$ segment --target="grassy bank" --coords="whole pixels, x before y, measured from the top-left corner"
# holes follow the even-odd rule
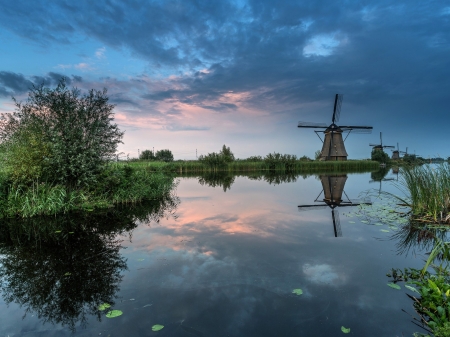
[[[174,186],[174,179],[172,175],[168,175],[161,172],[152,172],[144,168],[128,165],[111,165],[99,176],[95,184],[80,188],[69,188],[65,186],[45,181],[34,181],[30,184],[24,185],[16,185],[11,183],[4,173],[0,178],[0,217],[31,217],[39,215],[51,215],[81,210],[86,211],[111,207],[122,204],[133,204],[160,198],[169,193]]]
[[[119,167],[125,165],[137,168],[144,168],[152,172],[169,172],[178,174],[191,173],[228,172],[274,171],[287,172],[296,172],[319,173],[342,171],[375,170],[379,168],[379,163],[375,161],[361,160],[335,161],[305,161],[297,160],[288,162],[278,161],[257,161],[235,160],[235,161],[216,166],[208,165],[199,161],[179,161],[164,163],[166,162],[146,161],[120,162],[116,164]]]
[[[398,187],[404,196],[395,196],[399,201],[409,206],[411,209],[413,220],[423,222],[438,224],[450,224],[450,164],[446,163],[434,166],[427,165],[402,168]]]

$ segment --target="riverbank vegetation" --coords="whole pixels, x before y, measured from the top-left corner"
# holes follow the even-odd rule
[[[135,203],[160,197],[169,192],[173,186],[173,177],[162,174],[156,174],[148,170],[135,168],[128,165],[117,166],[111,164],[123,135],[116,124],[112,123],[114,116],[113,110],[114,105],[109,104],[105,89],[101,91],[91,90],[82,96],[77,89],[68,90],[63,78],[55,89],[50,89],[43,86],[33,88],[29,94],[28,100],[23,104],[14,100],[17,109],[12,113],[3,114],[0,121],[0,217],[28,217],[38,215],[63,213],[75,210],[92,210],[96,208],[104,208],[123,203]]]
[[[438,225],[450,225],[450,163],[444,163],[434,166],[428,165],[405,167],[402,168],[397,186],[403,195],[396,195],[390,194],[401,203],[410,207],[411,213],[412,221],[417,222],[421,222]]]

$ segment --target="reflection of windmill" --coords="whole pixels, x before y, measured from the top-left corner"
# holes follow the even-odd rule
[[[393,160],[397,160],[400,159],[399,152],[400,154],[399,147],[399,143],[397,143],[397,150],[393,150],[391,159]]]
[[[385,147],[386,148],[395,148],[395,146],[383,145],[382,140],[382,132],[380,132],[380,144],[368,144],[373,147],[373,150],[379,150],[383,151]]]
[[[372,183],[379,182],[379,193],[381,193],[382,186],[382,182],[385,181],[393,181],[396,179],[392,178],[381,178],[383,179],[378,179],[370,180],[369,183]]]
[[[343,96],[336,93],[332,118],[332,124],[328,126],[324,123],[316,123],[298,122],[298,128],[303,128],[326,129],[323,131],[314,131],[323,143],[320,160],[329,160],[338,161],[347,160],[348,155],[345,149],[344,142],[352,130],[355,133],[370,133],[372,128],[371,126],[339,126],[335,124],[339,119]],[[324,140],[319,136],[319,132],[324,132]],[[341,133],[349,132],[344,140]]]
[[[321,208],[331,208],[332,219],[335,237],[341,237],[342,233],[340,225],[339,212],[334,208],[349,206],[357,206],[361,204],[371,204],[369,200],[362,201],[349,199],[344,190],[344,186],[348,176],[345,174],[340,175],[321,175],[320,178],[323,189],[313,202],[321,203],[323,204],[303,205],[299,205],[298,208],[299,211],[309,210]],[[348,200],[342,200],[343,193]],[[319,201],[319,199],[323,192],[323,199]]]

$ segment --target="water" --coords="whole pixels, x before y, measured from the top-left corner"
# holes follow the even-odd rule
[[[223,178],[180,178],[175,199],[167,200],[165,205],[145,206],[97,215],[93,214],[78,218],[64,217],[44,219],[39,224],[31,221],[3,224],[0,237],[3,263],[0,267],[2,282],[0,336],[247,336],[334,336],[342,334],[341,325],[351,329],[351,336],[408,336],[421,329],[411,323],[412,317],[401,310],[414,314],[411,301],[405,294],[405,289],[396,290],[385,285],[390,281],[386,275],[392,268],[423,267],[424,252],[413,244],[409,251],[403,250],[398,239],[392,239],[393,232],[381,232],[383,227],[362,223],[359,218],[345,216],[355,211],[355,207],[317,208],[299,212],[298,205],[324,204],[314,201],[323,188],[322,181],[316,176],[267,177],[263,178],[254,175]],[[355,198],[368,189],[395,190],[390,181],[369,182],[380,177],[371,173],[347,174],[343,197]],[[96,308],[105,301],[124,313],[120,317],[108,318]],[[158,333],[151,330],[154,324],[165,325]],[[300,288],[304,293],[299,296],[291,292]],[[388,172],[384,179],[397,177]],[[45,223],[46,233],[38,231]]]

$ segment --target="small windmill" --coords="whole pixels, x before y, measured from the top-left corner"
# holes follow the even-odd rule
[[[408,155],[408,147],[406,147],[406,151],[399,151],[399,153],[402,153],[404,155]]]
[[[357,206],[361,204],[371,204],[370,200],[350,200],[344,190],[345,183],[347,179],[347,174],[343,174],[339,175],[321,175],[320,178],[323,188],[314,201],[314,202],[322,204],[304,205],[299,205],[297,210],[301,211],[324,208],[331,208],[331,212],[334,232],[334,237],[342,237],[342,232],[340,224],[339,213],[336,207]],[[348,200],[342,200],[343,193]],[[323,199],[319,201],[319,199],[323,192]]]
[[[338,161],[347,160],[348,155],[345,149],[344,142],[350,133],[350,132],[357,133],[370,133],[373,127],[369,126],[359,126],[345,125],[339,126],[335,124],[339,121],[341,107],[342,103],[343,95],[336,94],[334,104],[334,108],[332,118],[332,124],[328,126],[324,123],[320,123],[298,122],[298,128],[303,128],[326,129],[323,131],[313,130],[323,143],[320,160],[327,160]],[[324,140],[317,134],[324,132]],[[344,140],[342,136],[343,132],[348,132],[347,135]]]
[[[395,150],[391,150],[393,151],[391,159],[393,160],[397,160],[400,159],[399,154],[400,153],[399,148],[399,143],[397,143],[397,149]]]
[[[385,147],[386,148],[395,148],[395,146],[383,145],[382,140],[382,132],[380,132],[380,144],[369,144],[369,146],[372,146],[374,150],[379,150],[383,151]]]

